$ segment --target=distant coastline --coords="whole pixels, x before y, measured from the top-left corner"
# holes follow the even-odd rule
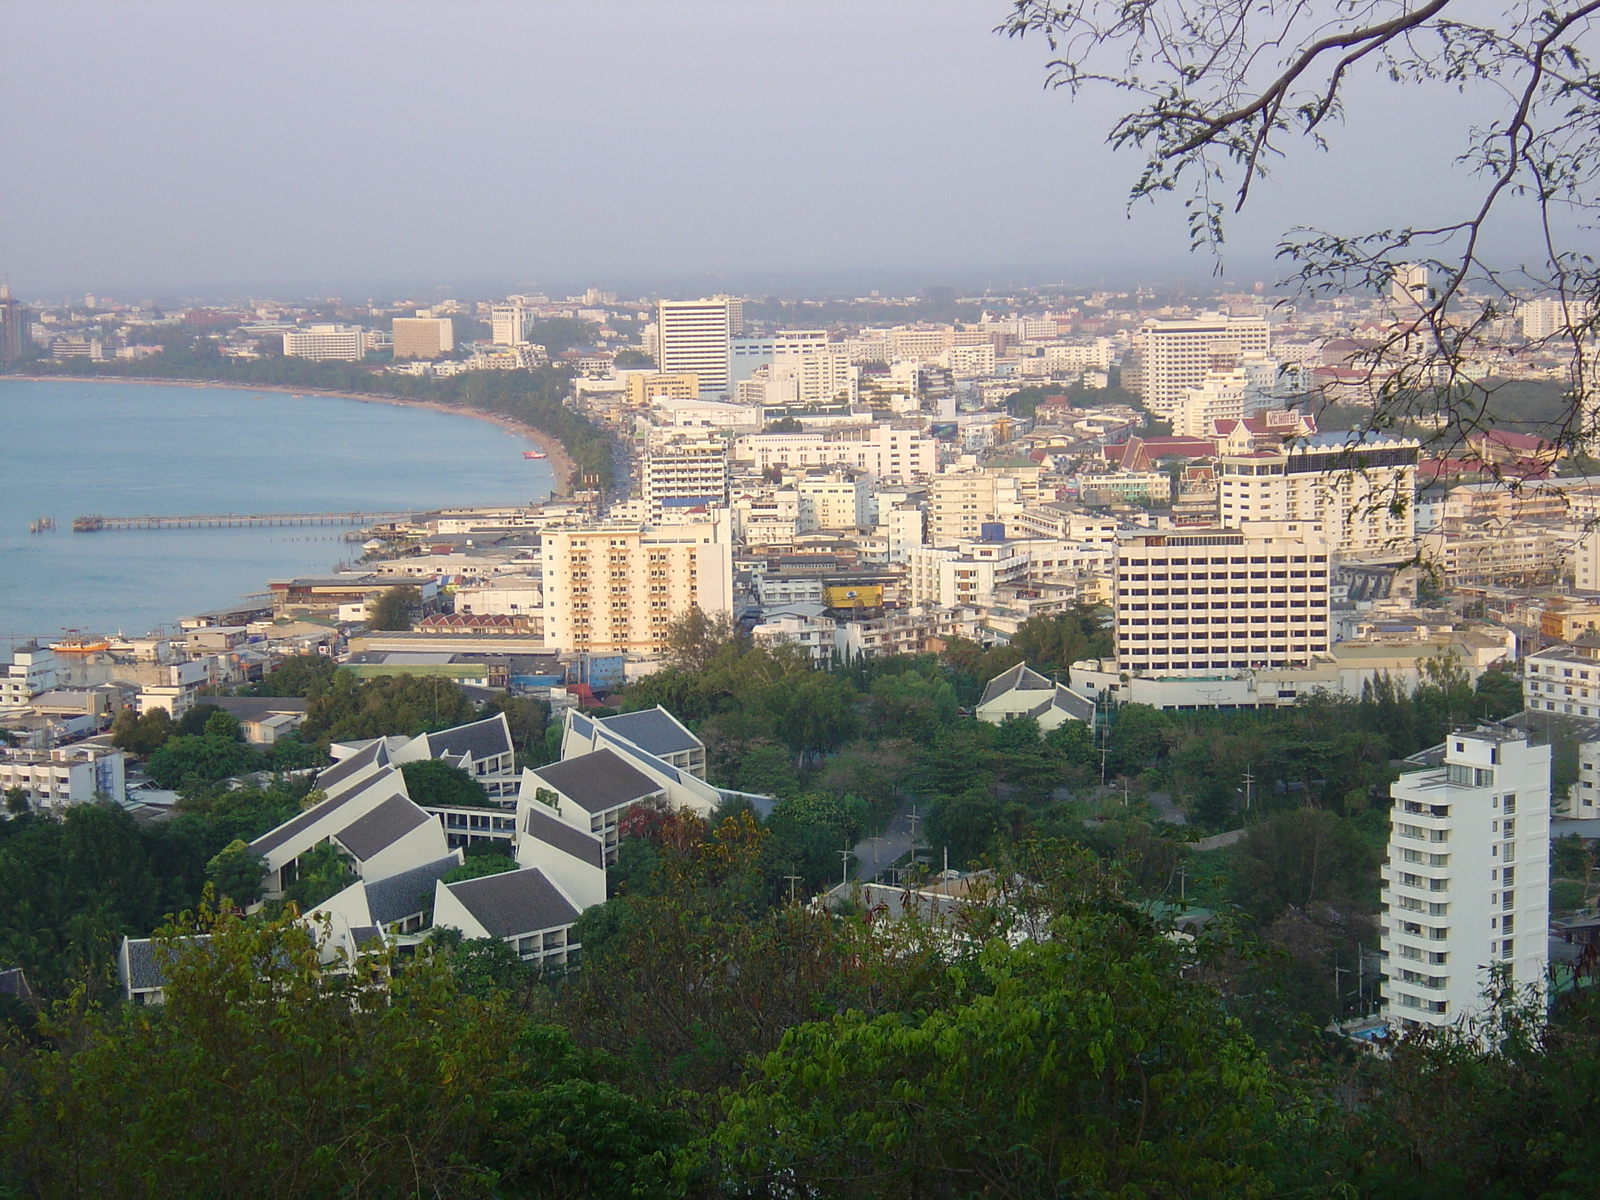
[[[277,384],[244,384],[236,381],[121,375],[70,375],[52,374],[3,374],[0,378],[40,382],[80,382],[100,384],[123,383],[203,388],[214,387],[246,392],[274,392],[289,395],[310,395],[425,409],[490,422],[535,444],[546,454],[553,473],[552,497],[570,493],[576,467],[559,439],[526,423],[498,414],[467,406],[377,392],[363,393],[306,386],[302,387]]]

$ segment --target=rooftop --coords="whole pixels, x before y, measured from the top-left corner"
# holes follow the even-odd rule
[[[444,885],[491,936],[505,938],[570,925],[578,918],[578,911],[536,866]]]

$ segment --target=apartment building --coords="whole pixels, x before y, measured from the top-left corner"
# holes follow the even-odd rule
[[[532,309],[516,301],[491,306],[491,337],[496,346],[520,347],[528,344],[530,333],[536,319]]]
[[[51,690],[58,685],[60,662],[54,650],[29,644],[17,646],[8,652],[0,651],[7,661],[0,661],[0,709],[12,707],[26,707],[32,697]]]
[[[1456,531],[1433,530],[1418,537],[1422,560],[1433,568],[1450,585],[1503,581],[1529,582],[1554,577],[1571,549],[1573,535],[1555,527],[1537,525],[1515,524],[1503,527],[1482,526]]]
[[[1542,340],[1568,329],[1583,326],[1589,318],[1591,309],[1588,301],[1574,299],[1545,298],[1527,302],[1520,306],[1517,314],[1523,336],[1530,340]]]
[[[1114,625],[1118,671],[1203,671],[1304,666],[1329,650],[1328,548],[1320,532],[1299,524],[1253,522],[1236,528],[1131,533],[1120,540],[1113,578]]]
[[[822,475],[808,475],[797,480],[794,489],[797,495],[797,530],[804,532],[819,530],[853,531],[873,527],[873,492],[869,481],[865,476],[839,472]]]
[[[982,534],[982,525],[998,522],[1004,524],[1009,515],[1020,512],[1026,500],[1022,483],[1016,476],[988,471],[937,474],[928,482],[928,505],[927,536],[932,545],[947,545],[963,539],[976,539]]]
[[[393,322],[393,356],[396,361],[404,359],[433,359],[453,351],[453,321],[449,318],[419,317],[395,318]]]
[[[859,394],[859,369],[842,353],[816,352],[779,357],[772,363],[756,367],[751,378],[739,381],[735,386],[736,402],[743,405],[771,408],[813,408],[830,405],[855,404]]]
[[[668,622],[696,606],[707,613],[731,610],[733,599],[732,562],[727,513],[718,511],[704,521],[661,527],[621,523],[545,531],[542,551],[547,645],[562,650],[658,655],[664,650]]]
[[[361,361],[367,348],[367,333],[362,327],[337,324],[317,324],[301,329],[285,330],[282,335],[284,356],[320,361]]]
[[[16,788],[23,791],[34,809],[58,810],[69,804],[89,803],[103,797],[119,803],[124,799],[125,757],[121,751],[94,745],[75,745],[51,750],[0,752],[0,793]]]
[[[1206,314],[1202,318],[1186,320],[1147,320],[1135,334],[1135,348],[1142,364],[1141,394],[1147,408],[1157,416],[1169,417],[1176,413],[1188,391],[1200,387],[1209,372],[1233,372],[1243,354],[1267,353],[1270,339],[1269,326],[1264,318],[1235,318],[1219,314]]]
[[[696,507],[709,503],[726,504],[728,492],[728,464],[726,443],[719,440],[690,440],[681,438],[653,448],[644,456],[641,468],[643,494],[650,513],[656,518],[664,509]]]
[[[1223,455],[1219,461],[1218,508],[1221,524],[1260,520],[1320,524],[1333,552],[1350,555],[1412,546],[1415,535],[1415,485],[1419,443],[1413,439],[1387,438],[1356,441],[1351,433],[1329,432],[1291,441],[1285,448]]]
[[[1007,542],[966,542],[957,547],[917,547],[908,552],[908,583],[913,604],[934,605],[944,608],[990,603],[997,589],[1017,586],[1028,578],[1030,557],[1027,551]]]
[[[667,400],[695,401],[700,393],[700,380],[693,371],[674,374],[651,373],[640,371],[626,375],[625,390],[626,403],[630,408],[643,409],[653,407],[658,401]]]
[[[835,466],[851,466],[868,472],[877,479],[909,479],[933,475],[938,469],[939,443],[916,429],[898,427],[883,421],[824,432],[789,434],[750,434],[736,439],[732,453],[734,460],[750,464],[761,473],[782,469]]]
[[[1576,717],[1600,717],[1600,660],[1589,657],[1580,649],[1569,646],[1555,646],[1527,656],[1524,666],[1525,709]]]
[[[692,373],[697,377],[702,394],[719,394],[727,392],[730,385],[732,322],[730,303],[726,298],[694,301],[659,301],[657,305],[656,336],[657,366],[662,373]]]
[[[1390,787],[1394,801],[1387,862],[1383,867],[1381,948],[1386,960],[1382,989],[1385,1015],[1403,1025],[1445,1027],[1484,1011],[1491,967],[1503,969],[1511,985],[1543,988],[1547,964],[1550,755],[1549,745],[1530,745],[1523,732],[1483,728],[1449,735],[1439,765],[1405,774]]]
[[[1196,388],[1187,389],[1171,417],[1174,436],[1202,438],[1211,436],[1215,423],[1222,420],[1242,420],[1245,414],[1246,394],[1250,387],[1250,379],[1243,370],[1209,371]]]

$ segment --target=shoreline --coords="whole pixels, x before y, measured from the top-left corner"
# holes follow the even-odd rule
[[[432,410],[447,415],[463,416],[492,423],[531,442],[547,454],[552,473],[551,500],[570,493],[576,469],[564,446],[553,436],[512,418],[467,407],[384,393],[358,393],[315,388],[298,388],[285,385],[247,385],[235,382],[151,377],[5,374],[0,377],[35,382],[78,382],[101,383],[117,382],[199,388],[216,387],[249,392],[273,392],[293,396],[318,396]]]

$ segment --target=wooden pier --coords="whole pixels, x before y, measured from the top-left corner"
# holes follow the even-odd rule
[[[348,511],[344,512],[257,514],[206,514],[167,516],[148,515],[124,517],[93,515],[75,517],[72,523],[73,532],[200,528],[245,528],[249,527],[362,525],[410,519],[414,512]]]

